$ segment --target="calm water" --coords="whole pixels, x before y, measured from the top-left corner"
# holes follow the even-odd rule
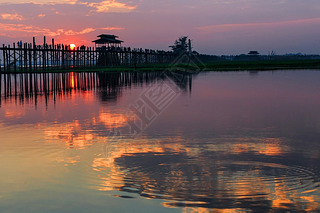
[[[0,212],[189,212],[272,212],[277,211],[320,212],[320,71],[299,70],[293,71],[236,72],[202,73],[194,75],[143,73],[86,73],[1,75],[0,122]]]

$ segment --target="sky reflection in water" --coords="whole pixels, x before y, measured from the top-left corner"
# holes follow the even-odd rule
[[[206,73],[180,76],[184,79],[178,83],[171,73],[168,78],[158,73],[84,73],[34,74],[1,75],[0,124],[1,137],[0,166],[2,173],[0,180],[0,210],[7,212],[45,210],[49,212],[103,212],[107,209],[116,212],[149,210],[163,212],[167,211],[182,212],[237,212],[242,210],[258,212],[277,210],[319,211],[320,168],[318,164],[320,155],[319,143],[320,135],[320,87],[317,82],[320,76],[319,71],[279,71],[251,73],[245,72]],[[164,82],[169,82],[181,89],[179,95],[153,122],[142,134],[133,138],[129,133],[127,123],[138,118],[128,113],[130,105],[134,104],[146,89]],[[114,131],[120,134],[113,136]]]

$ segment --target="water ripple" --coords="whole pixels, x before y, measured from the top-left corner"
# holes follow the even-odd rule
[[[142,155],[134,157],[120,158],[117,160],[118,174],[115,169],[108,177],[104,177],[104,182],[98,187],[111,190],[116,196],[120,197],[133,196],[129,194],[135,194],[150,199],[160,199],[166,201],[164,205],[169,206],[181,206],[194,207],[217,208],[221,206],[226,206],[234,208],[241,208],[245,207],[251,209],[260,208],[264,207],[268,209],[283,209],[289,205],[291,209],[299,209],[302,204],[308,206],[309,204],[319,208],[319,178],[315,172],[310,169],[299,166],[288,166],[284,164],[269,163],[254,161],[232,161],[228,160],[217,162],[204,161],[202,164],[190,163],[190,161],[179,161],[179,155],[168,156],[160,155],[156,157],[172,158],[172,161],[160,164],[156,163],[159,159],[152,159],[153,164],[150,162],[145,162]],[[117,194],[115,190],[124,194]]]

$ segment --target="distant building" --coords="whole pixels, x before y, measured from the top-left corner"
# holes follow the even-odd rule
[[[250,55],[256,55],[254,56],[261,54],[257,51],[251,51],[247,54]]]
[[[122,42],[124,41],[118,39],[117,40],[118,36],[106,34],[102,34],[98,36],[96,36],[100,38],[91,42],[94,42],[96,47],[120,47]]]

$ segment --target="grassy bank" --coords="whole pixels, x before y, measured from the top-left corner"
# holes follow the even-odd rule
[[[320,60],[271,60],[269,61],[221,61],[189,65],[188,64],[166,65],[161,64],[149,65],[137,66],[136,68],[131,66],[117,67],[104,67],[89,69],[87,69],[91,71],[95,70],[104,71],[149,71],[180,70],[187,70],[216,71],[233,71],[256,70],[256,71],[263,70],[270,70],[293,69],[320,69]]]
[[[293,69],[320,69],[320,60],[273,60],[275,61],[269,60],[271,61],[220,61],[201,64],[196,64],[190,65],[186,64],[168,65],[160,64],[146,65],[142,65],[135,67],[131,66],[111,67],[104,67],[90,68],[86,70],[90,71],[143,71],[153,71],[176,70],[191,70],[214,71],[233,71],[256,70],[270,70]]]
[[[290,69],[320,69],[320,60],[261,60],[259,61],[220,61],[189,65],[187,64],[178,64],[174,65],[168,64],[156,64],[132,66],[125,66],[103,67],[74,68],[67,69],[57,70],[52,69],[43,71],[42,70],[32,71],[33,73],[54,72],[99,72],[103,71],[107,72],[146,71],[163,71],[167,70],[176,71],[174,70],[183,71],[191,71],[195,70],[200,71],[243,71],[247,70],[252,71],[273,70]],[[12,70],[10,73],[14,73]],[[31,71],[27,71],[28,74]]]

